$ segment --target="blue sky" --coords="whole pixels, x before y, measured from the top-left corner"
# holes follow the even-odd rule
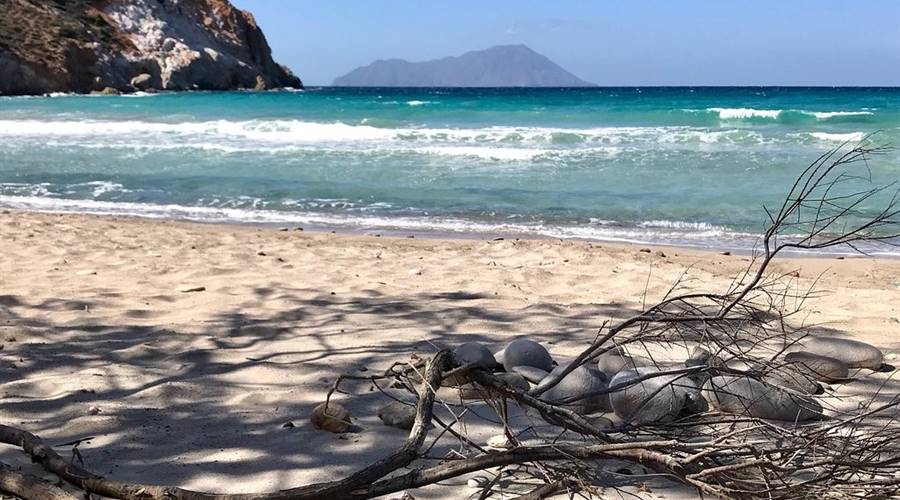
[[[586,1],[566,0],[558,1],[382,0],[376,1],[232,0],[235,5],[253,12],[272,46],[276,59],[292,68],[309,85],[328,85],[337,76],[378,59],[398,57],[414,61],[431,59],[501,44],[524,43],[584,79],[602,85],[900,85],[900,0],[830,0]]]

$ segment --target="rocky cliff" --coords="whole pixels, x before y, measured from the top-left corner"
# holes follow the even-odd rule
[[[250,13],[235,8],[226,0],[0,0],[0,94],[12,95],[57,92],[125,91],[158,89],[165,90],[193,90],[263,89],[283,87],[301,88],[302,84],[288,69],[274,62],[266,39]]]

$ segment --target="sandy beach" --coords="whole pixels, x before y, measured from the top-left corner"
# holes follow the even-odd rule
[[[341,436],[313,430],[307,418],[338,374],[380,371],[393,361],[478,339],[497,350],[511,339],[523,335],[546,344],[554,356],[573,356],[591,339],[604,320],[628,316],[641,307],[645,288],[652,303],[687,269],[693,283],[719,290],[747,265],[748,256],[661,247],[647,247],[569,240],[493,240],[387,237],[152,220],[13,212],[0,213],[0,419],[44,437],[67,458],[75,441],[87,467],[120,480],[165,483],[201,490],[244,492],[274,490],[341,477],[395,448],[406,432],[383,426],[375,414],[381,399],[367,386],[356,387],[358,396],[340,396],[361,430]],[[900,260],[825,257],[782,259],[775,270],[798,273],[797,285],[820,291],[795,320],[815,326],[816,331],[863,340],[884,349],[887,362],[895,364],[900,351]],[[896,394],[895,373],[875,373],[839,388],[849,394],[864,394],[883,383]],[[464,498],[472,492],[461,479],[423,490],[416,498]],[[475,437],[496,434],[497,427],[488,421],[470,430]],[[1,462],[25,464],[15,450],[3,449]],[[645,497],[679,496],[655,485]]]

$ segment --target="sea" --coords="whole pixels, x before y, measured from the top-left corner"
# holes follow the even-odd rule
[[[731,249],[752,249],[767,223],[765,207],[779,205],[796,176],[817,157],[832,148],[859,143],[900,146],[900,88],[690,88],[477,89],[323,88],[293,91],[157,93],[116,96],[51,95],[39,97],[0,97],[0,207],[33,211],[85,213],[402,234],[568,238]],[[871,159],[862,173],[875,184],[887,185],[900,180],[900,154],[895,150]],[[862,217],[890,201],[890,189],[857,208]],[[897,248],[885,247],[872,252],[898,256]]]

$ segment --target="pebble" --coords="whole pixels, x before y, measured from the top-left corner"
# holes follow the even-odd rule
[[[323,430],[334,433],[340,433],[347,432],[352,424],[349,411],[341,405],[333,401],[326,404],[324,402],[315,407],[310,416],[310,420],[314,428],[318,430]]]
[[[486,443],[489,448],[506,450],[507,449],[511,449],[513,446],[509,440],[506,435],[496,435],[488,439]]]
[[[483,476],[477,476],[467,480],[467,486],[471,488],[480,489],[484,488],[490,481],[489,479]]]
[[[642,248],[638,251],[641,253],[651,253],[651,250],[648,248]]]
[[[408,430],[412,428],[414,424],[416,415],[416,407],[404,404],[396,400],[385,405],[379,409],[377,415],[385,425],[402,429]]]
[[[183,293],[185,293],[202,292],[206,290],[206,286],[185,286],[179,289]]]
[[[97,415],[101,413],[101,409],[99,407],[95,406],[91,406],[88,410],[88,413],[91,415]]]

